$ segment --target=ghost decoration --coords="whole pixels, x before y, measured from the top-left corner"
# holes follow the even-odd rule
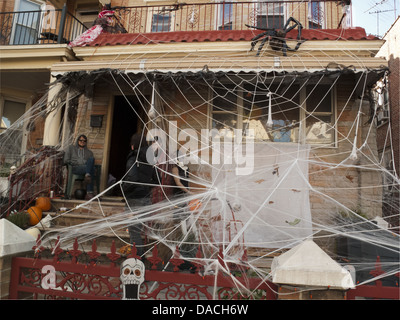
[[[144,282],[145,267],[142,261],[138,259],[134,258],[129,258],[122,263],[121,268],[120,278],[123,288],[123,300],[139,300],[139,293],[141,284]]]

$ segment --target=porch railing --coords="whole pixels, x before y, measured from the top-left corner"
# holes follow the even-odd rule
[[[40,236],[34,249],[36,253],[34,258],[13,257],[12,262],[9,299],[43,299],[118,300],[123,297],[123,285],[120,280],[121,272],[120,265],[126,258],[140,258],[135,255],[135,249],[127,256],[119,255],[114,242],[111,246],[110,252],[102,255],[97,249],[96,240],[93,240],[91,252],[83,252],[76,239],[72,248],[66,249],[60,248],[58,239],[55,244],[51,255],[48,249],[42,248]],[[179,271],[179,267],[185,261],[172,257],[168,262],[161,259],[155,245],[151,256],[147,258],[148,262],[145,273],[145,281],[140,288],[139,299],[144,300],[207,300],[216,299],[237,300],[241,299],[252,300],[276,300],[277,286],[267,280],[247,275],[246,270],[230,275],[221,272],[211,275],[203,275],[204,268],[201,253],[197,254],[198,259],[192,263],[197,267],[192,273]],[[171,265],[170,269],[166,268],[167,263]],[[244,286],[250,290],[243,290]],[[214,293],[214,288],[218,289]]]
[[[56,194],[63,193],[63,173],[62,175],[63,166],[62,162],[63,154],[51,147],[44,146],[39,150],[37,154],[33,155],[25,160],[25,161],[9,178],[8,203],[8,207],[2,207],[0,211],[0,217],[5,217],[12,211],[17,211],[26,210],[38,196],[49,196],[51,190]]]
[[[290,0],[282,1],[277,0],[269,1],[263,1],[235,2],[193,3],[188,4],[182,3],[170,5],[124,7],[115,8],[117,21],[122,24],[128,33],[146,33],[180,31],[241,30],[250,30],[245,24],[264,28],[282,28],[289,17],[293,17],[301,23],[304,29],[337,29],[343,21],[343,8],[338,1],[329,0],[313,1]]]
[[[29,45],[42,44],[69,43],[88,28],[66,10],[66,5],[61,9],[55,9],[43,11],[0,12],[0,45]]]

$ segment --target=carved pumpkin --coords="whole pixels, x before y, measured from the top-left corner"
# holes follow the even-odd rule
[[[51,209],[51,202],[50,198],[46,197],[40,197],[38,198],[37,198],[35,206],[43,211],[47,211]]]
[[[39,208],[35,206],[31,206],[27,211],[30,217],[30,221],[29,221],[31,225],[36,225],[42,218],[42,209]]]

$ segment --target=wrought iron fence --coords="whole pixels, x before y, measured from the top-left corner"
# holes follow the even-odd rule
[[[345,10],[344,1],[328,0],[313,1],[293,0],[282,1],[276,0],[262,1],[236,2],[223,1],[210,3],[182,3],[170,5],[123,7],[115,7],[114,24],[120,27],[116,32],[141,33],[146,33],[180,31],[249,30],[249,25],[259,28],[283,28],[289,17],[293,17],[302,24],[303,28],[310,29],[335,29],[340,27],[344,22],[351,23],[351,15]],[[0,45],[35,44],[68,43],[88,29],[83,24],[67,11],[65,5],[64,8],[42,11],[6,12],[0,14]]]
[[[0,45],[26,45],[64,43],[68,43],[86,30],[88,28],[66,10],[66,5],[63,9],[59,9],[31,11],[11,12],[0,12]]]
[[[34,248],[36,253],[34,258],[14,257],[12,262],[9,299],[91,299],[114,300],[123,298],[123,283],[121,277],[121,265],[126,259],[133,258],[139,259],[134,248],[128,256],[119,255],[114,242],[110,248],[110,252],[104,255],[98,252],[95,239],[90,252],[84,252],[76,240],[69,250],[61,249],[57,240],[49,256],[48,249],[42,248],[40,235]],[[144,281],[140,286],[139,299],[144,300],[201,300],[222,299],[235,300],[244,299],[275,300],[277,286],[271,282],[246,275],[245,271],[235,275],[229,275],[221,272],[211,275],[202,275],[203,261],[201,254],[197,253],[198,261],[192,262],[197,268],[191,272],[178,270],[184,261],[176,257],[169,259],[170,269],[166,269],[167,261],[163,261],[158,254],[157,245],[152,251],[152,256],[147,258],[145,270]],[[238,289],[245,286],[250,290],[246,293]]]
[[[340,1],[327,0],[313,1],[288,0],[284,1],[275,0],[269,1],[238,2],[228,2],[224,1],[209,3],[199,3],[150,6],[122,7],[115,7],[117,21],[123,25],[128,33],[145,33],[179,31],[200,31],[223,30],[248,30],[248,25],[264,28],[282,28],[289,17],[295,18],[307,29],[336,29],[343,21],[344,11]]]

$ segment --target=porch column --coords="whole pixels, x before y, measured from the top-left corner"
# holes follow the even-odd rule
[[[48,114],[45,121],[44,130],[43,141],[43,145],[51,146],[55,146],[59,144],[60,140],[61,115],[61,108],[57,108]],[[52,104],[51,103],[54,98],[60,90],[63,84],[57,83],[50,88],[48,95],[48,104],[47,108],[50,109]],[[54,77],[50,76],[50,82],[54,81]]]

